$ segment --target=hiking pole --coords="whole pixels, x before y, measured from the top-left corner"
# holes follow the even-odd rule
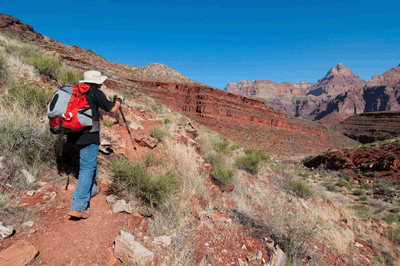
[[[134,143],[134,141],[132,137],[131,133],[127,124],[127,122],[124,115],[122,111],[122,110],[121,106],[119,109],[121,114],[126,126],[127,130],[129,134],[134,147],[134,149],[136,152],[137,156],[139,160],[140,163],[140,157],[139,157],[137,149]]]

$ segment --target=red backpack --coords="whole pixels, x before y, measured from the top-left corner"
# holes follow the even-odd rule
[[[86,129],[94,124],[92,114],[94,113],[92,101],[91,97],[89,96],[90,90],[90,86],[86,84],[75,84],[73,85],[65,86],[56,91],[51,101],[48,106],[47,112],[50,122],[50,131],[54,134],[61,134],[61,139],[63,139],[63,133],[79,132]],[[62,153],[62,148],[60,146],[60,157]]]

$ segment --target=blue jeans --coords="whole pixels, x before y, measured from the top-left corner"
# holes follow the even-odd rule
[[[98,173],[97,162],[97,158],[99,150],[99,145],[95,144],[91,144],[87,145],[79,145],[80,165],[78,183],[73,194],[73,201],[70,208],[72,210],[84,210],[87,208],[92,194],[96,193],[97,190],[95,182],[97,178]]]

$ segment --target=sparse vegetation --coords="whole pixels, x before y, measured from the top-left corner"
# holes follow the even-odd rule
[[[258,151],[250,150],[246,150],[246,155],[238,158],[236,160],[236,166],[240,169],[246,170],[247,171],[254,175],[258,174],[259,167],[261,163],[268,160],[268,158],[262,150],[256,150]]]
[[[27,62],[31,64],[37,69],[38,73],[48,77],[52,79],[57,79],[60,69],[61,65],[59,59],[55,57],[44,56],[36,54],[26,58]]]
[[[301,180],[298,180],[292,179],[289,183],[290,190],[294,192],[298,197],[303,198],[308,198],[313,195],[313,193],[309,185],[305,182]]]
[[[150,152],[146,154],[144,158],[144,163],[146,167],[155,166],[161,165],[163,162],[156,157],[153,152]]]
[[[75,71],[71,69],[64,67],[60,70],[60,71],[57,77],[58,80],[64,85],[70,85],[75,84],[79,82],[79,80],[83,80],[83,73]]]
[[[7,65],[7,61],[6,60],[0,52],[0,84],[5,83],[7,82],[9,77]]]
[[[217,181],[218,185],[224,190],[228,188],[229,185],[233,182],[234,170],[235,169],[231,169],[225,165],[221,164],[223,163],[219,163],[215,165],[212,171],[213,178],[214,177]]]
[[[188,122],[188,119],[185,117],[180,117],[177,123],[178,126],[186,126]]]
[[[145,165],[140,163],[132,163],[126,159],[117,159],[119,160],[111,161],[112,181],[111,189],[113,193],[122,197],[128,198],[128,199],[134,196],[139,197],[151,204],[162,204],[166,197],[179,188],[181,182],[172,171],[168,171],[156,176],[149,174]]]
[[[150,134],[152,137],[157,139],[160,140],[165,137],[167,136],[167,132],[160,126],[155,126],[150,129]]]

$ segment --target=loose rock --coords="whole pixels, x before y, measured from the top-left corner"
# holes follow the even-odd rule
[[[21,241],[16,243],[8,248],[0,252],[0,265],[5,266],[13,266],[17,265],[20,266],[24,266],[32,263],[37,255],[39,254],[39,252],[33,245],[26,241]]]
[[[13,235],[14,231],[13,227],[9,226],[5,226],[1,221],[0,223],[0,236],[4,239],[9,237]]]
[[[133,235],[121,230],[119,235],[115,240],[114,255],[118,258],[124,263],[130,265],[137,265],[135,264],[145,265],[153,263],[154,253],[149,250],[139,243],[135,241]]]
[[[22,227],[32,227],[33,226],[35,222],[33,221],[28,221],[24,223],[23,222]]]
[[[129,213],[133,213],[133,209],[131,205],[124,200],[119,200],[113,205],[112,209],[114,213],[124,212]]]
[[[24,168],[21,172],[24,176],[26,180],[27,183],[30,184],[36,181],[35,177],[31,174],[25,169]]]

